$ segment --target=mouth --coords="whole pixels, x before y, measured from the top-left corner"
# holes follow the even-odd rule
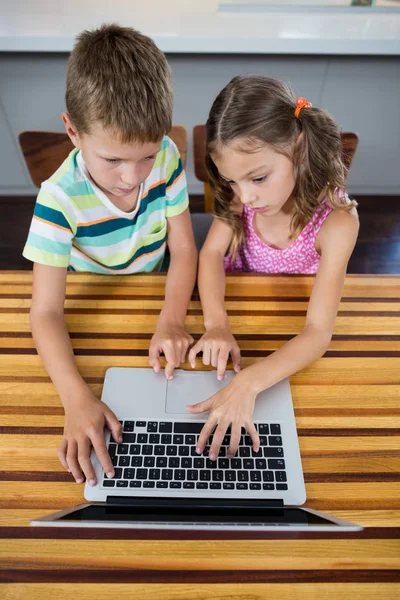
[[[120,193],[125,194],[129,194],[133,192],[136,187],[135,185],[134,187],[128,188],[124,188],[118,187],[117,189]]]
[[[252,207],[253,211],[256,212],[263,212],[267,210],[268,210],[269,207],[267,206],[263,206],[265,207]]]

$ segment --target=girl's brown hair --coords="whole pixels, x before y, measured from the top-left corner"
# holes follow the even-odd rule
[[[325,194],[327,204],[333,208],[348,211],[358,204],[352,199],[349,203],[344,197],[347,170],[342,159],[342,143],[339,128],[333,119],[325,110],[317,108],[303,108],[297,119],[294,115],[297,98],[293,90],[283,82],[261,76],[237,76],[219,93],[211,108],[206,126],[207,136],[206,165],[215,200],[215,214],[230,225],[234,231],[229,251],[235,255],[243,239],[242,220],[232,208],[233,190],[220,176],[211,155],[217,155],[224,145],[240,140],[247,151],[249,146],[256,151],[265,144],[290,158],[294,165],[296,181],[293,193],[294,203],[294,212],[291,224],[291,235],[292,239],[305,227],[321,204],[321,195]]]

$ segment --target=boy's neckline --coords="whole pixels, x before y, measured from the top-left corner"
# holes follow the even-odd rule
[[[144,184],[141,183],[138,191],[136,203],[134,209],[128,212],[124,211],[118,207],[110,200],[105,192],[95,183],[87,169],[85,162],[82,155],[81,151],[78,151],[77,156],[77,164],[82,173],[89,181],[95,193],[105,206],[117,215],[123,218],[133,218],[139,210],[141,202]]]

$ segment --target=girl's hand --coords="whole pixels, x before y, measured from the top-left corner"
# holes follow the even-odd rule
[[[189,361],[192,367],[195,368],[195,357],[201,350],[203,354],[203,365],[211,365],[217,368],[217,375],[219,380],[223,380],[229,356],[231,354],[234,369],[237,374],[240,370],[241,356],[239,347],[228,327],[215,327],[208,329],[205,333],[189,352]]]
[[[213,438],[208,457],[212,460],[216,460],[224,437],[229,426],[231,426],[230,444],[228,450],[228,456],[233,457],[237,450],[241,436],[241,426],[245,427],[253,442],[253,450],[257,452],[260,445],[259,437],[252,420],[255,401],[257,394],[247,376],[246,371],[236,375],[226,387],[207,400],[194,405],[190,405],[186,407],[192,415],[210,410],[210,414],[200,433],[196,447],[196,451],[201,455],[212,432]]]
[[[185,362],[187,353],[189,347],[194,341],[191,335],[185,330],[183,326],[166,320],[159,320],[157,327],[150,344],[149,355],[149,363],[157,374],[160,370],[160,354],[164,353],[166,359],[165,374],[168,379],[172,379],[174,370],[183,362]]]
[[[83,483],[82,471],[91,486],[96,484],[96,478],[94,469],[90,459],[91,447],[93,447],[105,473],[110,477],[114,477],[114,468],[106,447],[104,436],[104,427],[107,426],[110,430],[115,441],[122,442],[122,427],[116,416],[107,406],[93,395],[88,387],[84,392],[66,406],[65,413],[64,434],[58,452],[60,462],[67,470],[71,472],[77,483]]]

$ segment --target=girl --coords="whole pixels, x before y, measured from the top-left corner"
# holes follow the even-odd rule
[[[257,394],[309,365],[324,354],[330,341],[341,296],[348,262],[355,244],[359,227],[355,201],[349,199],[345,191],[346,170],[342,161],[342,145],[338,126],[326,111],[314,107],[302,97],[297,99],[292,90],[282,82],[260,76],[248,77],[235,77],[218,95],[212,106],[207,123],[207,140],[206,163],[214,194],[216,215],[201,253],[198,282],[206,332],[189,353],[189,360],[194,368],[196,354],[203,351],[203,364],[217,366],[218,378],[223,379],[229,352],[237,374],[225,388],[204,402],[187,407],[192,414],[211,411],[197,442],[197,453],[203,452],[210,434],[214,431],[209,457],[215,461],[227,429],[231,425],[229,455],[233,457],[240,441],[241,427],[245,426],[252,439],[254,451],[259,451],[259,437],[251,419]],[[225,271],[308,274],[317,274],[309,304],[305,326],[299,334],[261,362],[240,370],[240,350],[230,330],[227,314],[224,308]]]

